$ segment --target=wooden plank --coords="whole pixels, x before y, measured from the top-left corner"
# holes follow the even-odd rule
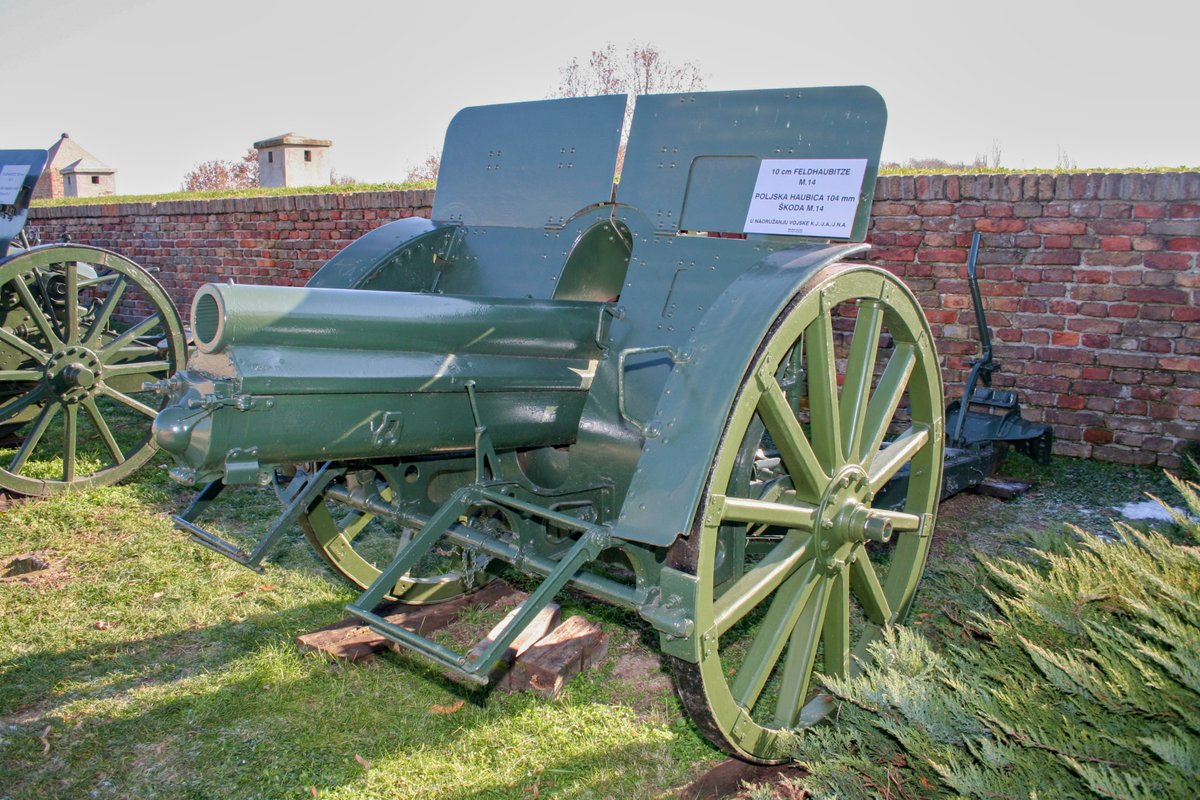
[[[973,489],[977,493],[987,496],[1005,500],[1013,499],[1026,493],[1035,485],[1032,483],[1002,476],[991,476]]]
[[[560,606],[556,603],[550,603],[537,614],[502,654],[499,665],[510,665],[530,648],[546,636],[559,625],[561,612]],[[475,660],[493,643],[507,624],[520,612],[524,605],[523,601],[515,607],[477,644],[468,652],[468,659]]]
[[[381,606],[378,610],[386,620],[425,636],[448,626],[466,608],[491,607],[508,601],[521,602],[526,595],[503,581],[494,580],[478,591],[441,603],[419,606],[396,603]],[[356,618],[348,618],[297,637],[296,642],[301,648],[324,652],[337,658],[353,661],[363,660],[386,648],[390,642],[372,630]]]
[[[532,691],[550,699],[556,698],[571,678],[598,663],[607,655],[608,637],[599,626],[580,616],[572,616],[531,647],[516,661],[500,683],[499,688],[509,691]]]

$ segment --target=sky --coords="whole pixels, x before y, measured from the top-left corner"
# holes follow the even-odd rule
[[[605,2],[309,0],[0,0],[0,72],[10,84],[0,136],[0,149],[49,148],[63,131],[116,171],[121,195],[177,191],[185,174],[202,160],[239,158],[254,142],[288,132],[333,141],[332,164],[339,175],[375,182],[398,180],[441,145],[447,122],[462,107],[547,98],[557,85],[562,67],[606,45],[654,44],[668,61],[696,63],[711,90],[867,84],[880,91],[889,108],[883,160],[935,157],[962,162],[999,154],[1001,166],[1029,170],[1071,164],[1084,169],[1200,165],[1200,5],[1190,0],[986,2],[974,0],[827,0],[811,2],[609,0]]]

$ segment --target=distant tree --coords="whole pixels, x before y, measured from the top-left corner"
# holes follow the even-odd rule
[[[585,65],[576,58],[560,70],[560,82],[551,97],[573,97],[624,93],[632,95],[696,91],[704,89],[706,80],[698,65],[693,62],[674,63],[665,58],[658,48],[650,43],[628,45],[620,51],[610,42],[599,50],[593,50]]]
[[[425,183],[429,182],[436,183],[439,176],[441,152],[437,151],[427,155],[424,160],[415,166],[411,166],[404,180],[405,183]]]
[[[593,50],[587,62],[583,64],[576,58],[559,70],[560,80],[551,97],[574,97],[617,94],[628,94],[633,101],[627,105],[618,155],[617,170],[619,174],[623,164],[625,149],[637,95],[699,91],[706,87],[706,79],[699,66],[694,62],[675,63],[665,58],[659,49],[651,43],[631,44],[620,50],[611,42],[599,50]]]
[[[183,177],[182,191],[201,191],[252,188],[259,186],[259,164],[257,151],[252,148],[239,160],[213,160],[200,163]]]

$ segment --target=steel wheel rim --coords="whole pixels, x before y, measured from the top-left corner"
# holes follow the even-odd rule
[[[307,540],[320,557],[352,585],[364,590],[372,585],[399,548],[401,541],[397,538],[394,550],[373,555],[364,546],[364,531],[369,533],[373,525],[386,525],[393,528],[402,526],[374,514],[350,509],[332,498],[325,492],[298,520]],[[480,588],[493,578],[491,573],[480,571],[473,580],[465,580],[461,571],[454,569],[439,573],[418,576],[406,575],[398,580],[385,599],[389,601],[401,601],[407,604],[426,604],[442,602]],[[403,484],[403,469],[390,465],[374,465],[370,468],[375,474],[382,499],[389,502]]]
[[[927,554],[941,482],[944,426],[940,375],[925,317],[910,292],[888,273],[871,267],[842,265],[822,272],[796,297],[761,344],[731,410],[691,536],[673,546],[668,562],[700,577],[695,618],[701,635],[698,663],[674,660],[680,695],[692,718],[716,744],[740,757],[765,763],[786,760],[789,736],[826,716],[832,704],[814,689],[814,671],[850,675],[884,625],[902,619],[912,600]],[[788,480],[774,486],[766,499],[736,496],[749,435],[760,422],[774,439]],[[768,529],[781,534],[764,544],[770,551],[759,560],[743,560],[743,573],[719,588],[714,586],[722,560],[721,527],[747,531]],[[800,425],[779,377],[803,333],[811,435]],[[861,297],[840,392],[831,311]],[[871,503],[888,479],[907,466],[910,475],[905,507],[900,513],[875,509]],[[906,393],[913,413],[909,431],[879,449],[897,405]],[[888,569],[882,580],[867,537],[882,538],[894,538]],[[891,334],[895,346],[875,387],[872,383],[881,328]],[[758,617],[743,642],[734,640],[741,624]],[[851,623],[855,607],[865,618]]]
[[[186,346],[179,316],[168,295],[152,276],[132,261],[115,253],[85,245],[54,245],[26,250],[0,263],[0,284],[9,300],[7,312],[25,316],[20,325],[0,327],[0,348],[7,350],[10,369],[0,370],[0,389],[6,397],[0,404],[0,424],[22,439],[14,454],[0,461],[0,488],[30,496],[47,496],[71,489],[109,485],[125,478],[148,461],[156,449],[149,427],[160,404],[138,396],[142,383],[171,376],[186,359]],[[62,266],[63,310],[61,319],[45,313],[39,303],[37,274]],[[40,460],[50,449],[46,434],[52,428],[61,428],[61,470],[57,476],[36,475]],[[151,309],[119,334],[112,327],[114,313],[132,298]],[[124,412],[144,421],[144,434],[135,437],[112,422]],[[81,433],[84,447],[91,445],[102,454],[85,463],[80,457]],[[89,292],[94,295],[86,314],[80,314],[80,298]],[[125,428],[143,427],[129,422]]]

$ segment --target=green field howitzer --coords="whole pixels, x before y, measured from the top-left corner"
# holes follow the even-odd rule
[[[887,112],[879,95],[866,87],[662,94],[638,98],[619,184],[613,184],[626,98],[612,96],[469,108],[456,115],[447,133],[432,219],[406,219],[380,227],[343,249],[303,287],[204,286],[191,307],[196,351],[186,369],[159,386],[168,403],[155,422],[156,441],[176,458],[175,478],[206,486],[177,521],[198,541],[255,569],[293,523],[333,569],[364,590],[347,609],[372,628],[470,682],[483,683],[511,641],[567,585],[635,611],[658,632],[685,707],[701,730],[727,752],[760,763],[785,759],[789,735],[822,719],[832,707],[813,674],[849,675],[883,627],[905,616],[923,569],[939,500],[947,435],[942,383],[929,326],[912,293],[892,274],[861,262]],[[478,589],[509,565],[542,580],[482,652],[459,653],[375,614],[381,602],[435,603]],[[226,484],[277,483],[286,509],[249,554],[198,525],[196,519]],[[1003,444],[963,441],[957,449],[975,472],[990,471]]]

